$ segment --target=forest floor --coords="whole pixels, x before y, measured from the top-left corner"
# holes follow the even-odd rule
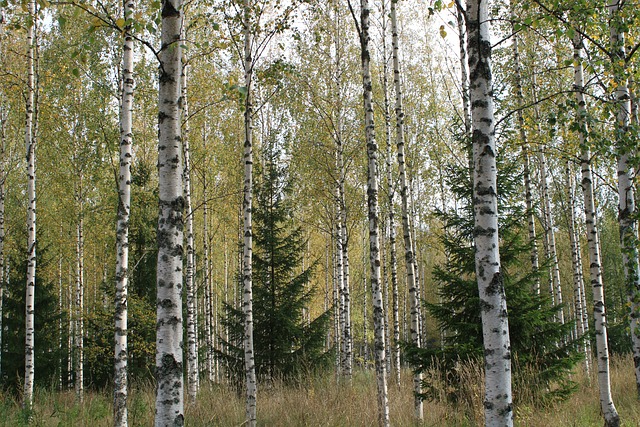
[[[334,376],[314,379],[308,385],[295,387],[282,385],[258,388],[258,418],[262,426],[377,426],[376,389],[374,370],[359,370],[354,374],[352,387],[336,383]],[[593,373],[590,380],[580,371],[573,378],[579,385],[579,389],[568,400],[541,408],[521,403],[516,409],[516,425],[536,427],[561,426],[586,427],[604,425],[600,414],[597,382]],[[86,392],[83,404],[76,404],[74,392],[54,392],[39,389],[35,398],[34,426],[82,426],[99,427],[112,425],[111,392]],[[233,391],[221,386],[203,386],[196,403],[186,406],[186,426],[242,426],[244,419],[244,403]],[[456,406],[440,402],[424,402],[424,426],[481,426],[481,377],[470,372],[466,399],[469,404]],[[640,403],[636,393],[632,357],[612,358],[612,386],[613,398],[622,420],[622,426],[635,427],[640,426]],[[413,403],[411,375],[408,371],[403,373],[401,388],[397,387],[392,378],[389,385],[389,396],[391,424],[395,426],[413,426]],[[151,383],[133,388],[129,401],[129,426],[153,426],[154,391]],[[17,400],[11,396],[0,394],[0,426],[16,426],[25,425],[23,413]]]

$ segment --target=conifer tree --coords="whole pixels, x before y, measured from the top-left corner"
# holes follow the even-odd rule
[[[285,165],[281,164],[281,151],[276,147],[268,147],[266,158],[265,170],[254,186],[256,202],[253,212],[254,241],[253,260],[253,331],[256,373],[259,380],[291,379],[306,369],[319,367],[330,360],[324,349],[325,339],[329,322],[329,312],[325,312],[308,323],[303,314],[313,295],[313,290],[308,284],[315,264],[302,269],[304,250],[307,243],[303,236],[303,229],[293,226],[294,207],[291,196],[292,182]],[[219,352],[236,382],[241,385],[243,376],[243,347],[235,344],[242,342],[244,318],[243,311],[225,303],[226,317],[223,322],[229,331],[229,338],[219,336],[225,350]]]
[[[500,248],[502,270],[509,318],[511,347],[513,358],[514,383],[533,391],[541,402],[567,397],[576,386],[568,377],[571,369],[582,357],[580,350],[572,341],[558,345],[574,326],[570,321],[565,324],[553,318],[559,307],[550,303],[550,295],[537,292],[533,285],[544,270],[522,271],[522,260],[530,253],[533,242],[529,241],[526,219],[529,213],[513,196],[518,194],[521,177],[516,163],[498,157],[498,205],[501,215],[499,225],[501,233]],[[470,176],[466,168],[450,165],[447,180],[460,208],[436,213],[447,226],[441,240],[449,255],[445,263],[434,268],[434,278],[440,286],[440,303],[425,303],[426,308],[436,320],[440,328],[447,331],[442,345],[428,349],[409,348],[410,361],[423,369],[438,361],[443,368],[442,374],[450,387],[446,398],[457,402],[462,384],[457,367],[460,362],[481,360],[483,356],[483,345],[480,303],[475,276],[473,233],[473,219]],[[426,377],[423,398],[436,398],[432,377]]]

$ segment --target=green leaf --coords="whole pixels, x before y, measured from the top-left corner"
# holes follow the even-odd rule
[[[78,68],[74,68],[71,70],[72,74],[76,77],[79,77],[80,75]]]

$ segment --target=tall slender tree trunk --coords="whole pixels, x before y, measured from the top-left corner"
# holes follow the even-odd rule
[[[568,160],[566,170],[567,179],[568,221],[568,228],[571,246],[573,273],[575,310],[575,319],[577,334],[577,338],[582,341],[582,348],[585,358],[585,368],[588,377],[590,372],[591,356],[590,341],[585,335],[588,331],[588,326],[587,307],[583,302],[585,301],[584,290],[584,281],[581,257],[581,250],[579,236],[576,229],[575,200],[575,187],[574,172],[570,162]]]
[[[489,34],[489,10],[487,2],[479,0],[467,0],[467,19],[470,79],[470,97],[472,112],[473,171],[474,231],[476,275],[478,284],[481,312],[485,361],[485,423],[486,427],[513,426],[513,417],[511,383],[511,353],[506,300],[500,262],[498,232],[496,148],[495,143],[495,129],[491,59],[491,44]]]
[[[4,281],[5,265],[4,248],[5,234],[5,185],[7,174],[6,160],[7,156],[6,149],[6,112],[4,104],[4,96],[0,92],[0,378],[2,378],[2,358],[3,316]],[[2,46],[0,46],[0,61],[3,59],[2,54]],[[2,24],[0,22],[0,32],[4,31]],[[0,21],[4,18],[0,13]]]
[[[560,278],[559,264],[557,254],[553,215],[551,205],[551,197],[549,192],[546,155],[542,147],[538,153],[541,196],[543,204],[543,213],[546,241],[548,246],[547,251],[551,264],[551,284],[550,292],[556,305],[562,305],[563,301]],[[563,309],[559,308],[557,312],[557,319],[561,324],[565,324]]]
[[[404,246],[405,250],[405,262],[407,289],[409,293],[410,317],[410,334],[411,342],[418,347],[422,346],[419,331],[420,315],[419,306],[420,302],[417,287],[415,269],[415,257],[411,232],[409,213],[409,190],[405,162],[404,114],[399,59],[399,42],[397,18],[397,0],[391,0],[390,10],[392,41],[393,76],[395,92],[396,139],[401,205],[401,210]],[[414,398],[415,418],[421,421],[423,417],[423,406],[422,401],[418,396],[422,391],[422,373],[414,373]],[[406,301],[404,313],[406,317]]]
[[[36,263],[36,143],[35,126],[33,118],[34,114],[35,82],[35,36],[37,18],[35,0],[29,0],[28,9],[31,25],[27,25],[27,68],[28,66],[25,129],[26,154],[27,168],[27,198],[28,202],[27,215],[27,224],[28,236],[27,247],[28,251],[27,258],[26,304],[25,335],[25,369],[23,407],[28,411],[32,410],[33,400],[34,378],[34,330]]]
[[[244,362],[246,382],[246,422],[249,427],[255,427],[257,422],[257,412],[256,408],[257,394],[257,385],[253,339],[252,280],[252,244],[253,236],[252,232],[253,166],[252,121],[253,112],[252,93],[253,58],[252,53],[252,37],[250,21],[251,13],[251,5],[250,0],[244,0],[243,20],[244,32],[244,82],[246,90],[245,99],[244,123],[245,129],[244,156],[244,177],[243,200],[244,225],[243,266],[243,278],[244,350]]]
[[[58,390],[63,391],[64,380],[63,376],[64,368],[63,337],[63,299],[64,295],[63,274],[62,270],[63,264],[62,254],[60,254],[58,260],[58,301],[58,311],[59,315],[58,324],[58,354],[59,352],[58,361]],[[62,226],[61,228],[61,235],[62,233]]]
[[[537,239],[535,225],[535,213],[532,195],[531,172],[531,166],[529,152],[530,150],[523,113],[521,108],[524,104],[524,98],[522,86],[523,81],[519,50],[519,38],[516,34],[513,39],[513,52],[514,72],[516,91],[516,95],[519,106],[517,113],[518,128],[522,145],[523,173],[525,196],[525,205],[527,210],[527,214],[529,241],[531,246],[531,252],[530,256],[532,272],[536,274],[534,280],[534,292],[539,295],[540,289],[540,280],[537,274],[539,270],[539,261]]]
[[[630,309],[630,326],[636,381],[637,394],[640,398],[640,265],[638,251],[637,209],[635,200],[634,181],[637,165],[633,159],[637,145],[637,140],[632,138],[629,133],[629,126],[632,113],[631,96],[625,68],[626,55],[625,46],[625,23],[620,12],[624,3],[620,0],[610,0],[608,5],[610,21],[610,34],[615,86],[616,118],[617,123],[615,131],[617,162],[618,190],[619,202],[618,208],[620,243],[623,259],[624,271]]]
[[[400,384],[400,361],[398,303],[397,257],[396,243],[397,237],[396,233],[395,214],[395,183],[393,175],[390,104],[388,92],[388,66],[387,39],[387,21],[386,0],[383,0],[382,8],[383,18],[383,81],[386,157],[388,204],[389,234],[389,258],[392,302],[393,344],[387,347],[391,352],[388,365],[390,374],[391,368],[391,360],[393,360],[396,384],[399,388]],[[389,306],[387,303],[387,310]]]
[[[390,425],[385,354],[384,309],[381,285],[380,262],[379,216],[378,189],[379,176],[378,167],[378,148],[374,133],[374,116],[372,98],[372,85],[370,69],[369,32],[370,9],[368,0],[361,0],[360,30],[361,58],[363,85],[363,100],[365,116],[365,137],[367,148],[368,166],[367,201],[368,207],[371,280],[374,326],[374,342],[375,360],[378,394],[379,425],[385,427]]]
[[[211,295],[210,261],[209,246],[209,228],[207,182],[207,173],[206,169],[203,173],[203,201],[202,205],[203,213],[203,225],[202,229],[203,237],[203,261],[202,265],[203,277],[203,300],[204,332],[205,336],[204,339],[206,363],[206,372],[209,383],[213,382],[213,335],[211,317],[212,306]],[[206,124],[203,137],[205,148],[208,134]]]
[[[198,390],[198,362],[196,326],[197,322],[196,309],[196,288],[194,279],[195,275],[195,254],[193,224],[194,216],[191,197],[191,167],[189,137],[189,116],[187,90],[188,66],[184,64],[182,70],[182,100],[183,146],[184,168],[183,172],[186,222],[186,246],[187,252],[185,280],[186,284],[187,316],[187,389],[190,401],[195,403]]]
[[[82,402],[84,398],[84,304],[84,226],[82,194],[82,172],[80,172],[80,181],[78,186],[77,195],[78,207],[79,211],[78,216],[78,222],[76,226],[76,269],[75,280],[76,284],[75,305],[76,320],[75,337],[75,366],[74,370],[75,374],[75,391],[77,400]]]
[[[159,208],[158,231],[157,286],[156,367],[156,398],[155,427],[184,426],[183,335],[182,302],[183,234],[183,215],[184,203],[180,108],[182,59],[182,50],[180,42],[183,16],[181,0],[163,0],[161,10],[162,23],[161,40],[161,48],[158,55],[160,63],[159,90],[159,113],[158,174]]]
[[[338,204],[336,208],[336,228],[335,232],[336,256],[336,285],[338,293],[338,305],[339,331],[339,375],[350,377],[347,367],[348,363],[346,343],[345,339],[346,323],[347,322],[344,289],[343,246],[341,218],[342,218],[340,203],[339,202],[340,198],[339,183],[336,189],[336,195],[338,200]],[[338,165],[338,172],[340,170]]]
[[[587,124],[587,108],[584,94],[583,57],[583,42],[579,35],[575,35],[573,40],[574,48],[574,90],[578,107],[577,117],[581,150],[581,167],[582,179],[581,183],[583,192],[590,267],[589,270],[593,296],[598,373],[599,394],[602,413],[603,413],[606,427],[618,427],[621,422],[612,398],[610,378],[609,357],[602,271],[599,247],[599,236],[596,224],[596,217],[591,166],[591,154],[587,137],[588,133]]]
[[[366,269],[367,264],[366,237],[366,227],[363,228],[362,245],[363,248],[362,253],[363,279],[363,348],[365,369],[368,369],[368,363],[370,359],[368,335],[369,314],[368,313],[368,299],[367,297],[368,291]]]
[[[116,230],[116,268],[115,277],[116,281],[115,304],[114,396],[114,427],[126,427],[128,423],[127,401],[128,397],[128,376],[127,372],[128,356],[128,280],[129,258],[129,223],[130,219],[132,144],[133,140],[132,127],[134,82],[133,75],[134,58],[133,45],[133,38],[131,34],[131,24],[125,26],[123,49],[122,87],[121,100],[120,123],[120,161],[118,183],[118,214]],[[124,15],[125,21],[132,18],[134,7],[133,0],[125,0],[124,5]]]

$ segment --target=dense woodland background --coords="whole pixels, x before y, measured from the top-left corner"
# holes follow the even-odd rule
[[[27,268],[25,113],[29,87],[27,29],[36,23],[34,136],[37,143],[37,261],[35,296],[35,388],[76,391],[79,400],[86,391],[110,391],[114,378],[114,320],[123,37],[133,35],[134,78],[129,236],[128,382],[137,386],[153,380],[155,367],[158,198],[158,53],[161,17],[159,1],[137,3],[125,20],[121,2],[38,0],[34,15],[27,1],[0,0],[1,273],[0,386],[3,395],[20,397],[24,381],[25,291]],[[513,350],[515,405],[525,389],[539,405],[553,404],[586,385],[573,377],[596,352],[580,169],[580,115],[574,91],[576,33],[583,42],[588,134],[601,253],[610,354],[623,356],[632,352],[630,289],[626,281],[619,234],[615,91],[622,79],[629,82],[631,109],[626,139],[634,183],[639,127],[636,102],[638,5],[623,0],[619,20],[625,34],[626,56],[616,57],[610,47],[611,18],[605,1],[518,0],[491,3],[501,254]],[[292,1],[250,1],[254,59],[252,84],[254,172],[254,334],[259,390],[335,376],[348,383],[353,365],[357,372],[374,367],[374,336],[366,199],[367,155],[364,137],[358,10],[350,11],[347,1]],[[465,403],[465,375],[459,364],[481,360],[483,354],[480,312],[473,262],[473,209],[470,164],[471,136],[463,100],[468,87],[459,52],[465,21],[456,2],[398,0],[400,78],[403,91],[410,223],[421,302],[420,348],[411,343],[411,299],[407,288],[396,155],[392,50],[388,0],[372,1],[371,51],[374,112],[380,169],[380,218],[386,362],[390,385],[400,381],[400,368],[424,370],[423,399]],[[192,220],[194,233],[199,388],[243,389],[242,237],[244,115],[248,93],[243,66],[243,3],[230,0],[194,0],[183,3],[182,55],[188,78],[183,94],[182,138],[189,142]],[[345,355],[338,265],[348,260],[351,354]],[[578,247],[582,263],[577,273],[571,251]],[[590,330],[585,332],[581,309],[585,301]],[[531,264],[534,242],[539,256],[539,269]],[[582,294],[575,292],[578,273],[584,278]],[[525,180],[531,180],[530,207],[526,201]],[[534,217],[535,240],[528,229],[529,217]],[[347,239],[342,250],[336,238]]]

